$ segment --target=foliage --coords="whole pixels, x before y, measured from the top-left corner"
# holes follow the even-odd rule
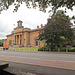
[[[45,46],[40,48],[39,47],[38,51],[49,51],[48,47]]]
[[[67,47],[62,47],[60,50],[60,52],[65,52],[67,48],[68,52],[75,52],[75,47],[65,48]]]
[[[0,47],[3,47],[3,40],[0,40]]]
[[[55,48],[51,50],[50,47],[44,46],[45,47],[41,47],[37,50],[40,51],[57,51],[57,49],[55,49]]]
[[[3,10],[7,10],[8,9],[10,5],[13,5],[11,4],[15,1],[13,0],[0,0],[0,12]]]
[[[75,4],[75,1],[73,0],[0,0],[0,11],[7,9],[8,9],[10,5],[14,4],[15,8],[14,11],[17,11],[21,4],[24,3],[25,3],[28,8],[31,8],[33,5],[33,8],[39,7],[41,11],[45,11],[43,12],[47,11],[45,9],[49,7],[50,7],[53,9],[49,11],[53,11],[55,14],[56,9],[57,9],[62,6],[62,7],[66,6],[67,8],[72,10],[72,8]],[[53,6],[54,7],[52,7],[52,6]]]
[[[60,11],[56,11],[58,12],[51,17],[53,18],[48,19],[48,22],[45,28],[44,33],[39,36],[40,40],[46,40],[46,42],[47,46],[51,48],[51,49],[56,48],[56,49],[62,45],[66,44],[64,43],[68,44],[66,43],[71,43],[74,37],[74,34],[72,28],[71,30],[71,25],[69,16],[66,16],[62,10],[58,10]]]
[[[75,52],[75,47],[71,47],[69,48],[65,47],[61,47],[59,51],[60,52],[66,52],[66,48],[68,51],[69,52]],[[44,47],[39,48],[38,51],[51,51],[48,47],[44,46]],[[58,50],[54,49],[53,48],[52,52],[58,52]]]

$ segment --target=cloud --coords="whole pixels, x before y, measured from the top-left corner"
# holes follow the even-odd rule
[[[37,27],[38,24],[40,26],[42,24],[46,24],[47,22],[47,18],[50,16],[48,15],[50,14],[39,11],[38,7],[37,9],[27,9],[24,3],[22,6],[21,4],[21,6],[17,12],[13,13],[13,11],[14,7],[12,6],[11,5],[7,11],[2,11],[2,13],[0,15],[0,38],[6,38],[6,35],[11,33],[14,27],[15,26],[13,25],[14,23],[16,28],[17,24],[18,19],[19,20],[23,21],[23,26],[26,27],[33,29]]]

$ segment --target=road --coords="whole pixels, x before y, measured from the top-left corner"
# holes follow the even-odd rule
[[[67,75],[68,74],[68,75],[74,75],[75,74],[75,53],[55,53],[55,52],[26,52],[26,51],[0,51],[0,59],[1,61],[11,62],[10,64],[12,63],[16,63],[16,64],[24,64],[20,66],[25,66],[24,68],[26,67],[26,65],[32,65],[31,68],[29,67],[30,70],[31,71],[32,68],[32,73],[33,71],[36,71],[36,70],[34,70],[36,68],[37,70],[38,70],[37,72],[38,73],[38,71],[41,71],[40,73],[42,72],[42,73],[44,73],[45,75],[50,75],[51,74],[51,75]],[[39,66],[40,68],[37,69],[37,67],[36,66]],[[35,66],[35,67],[32,67],[32,66]],[[40,68],[42,67],[42,70]],[[38,69],[40,69],[40,70],[38,70]],[[22,67],[21,67],[22,68]],[[28,68],[28,67],[27,68]]]
[[[69,54],[71,53],[65,53],[67,54],[63,53],[52,53],[48,52],[50,53],[46,52],[31,52],[21,51],[23,52],[19,51],[0,51],[0,55],[9,56],[13,56],[20,57],[29,58],[42,59],[55,60],[69,61],[75,61],[75,53],[73,54],[74,53]]]

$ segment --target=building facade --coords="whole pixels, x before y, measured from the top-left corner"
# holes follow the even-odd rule
[[[19,20],[17,23],[18,23],[17,27],[14,29],[10,35],[7,35],[7,41],[8,41],[10,46],[13,46],[15,41],[16,46],[15,44],[15,46],[20,47],[27,47],[31,46],[32,47],[37,47],[35,46],[39,47],[42,47],[43,45],[43,43],[37,39],[39,38],[39,35],[43,32],[44,28],[42,24],[40,29],[38,25],[37,28],[37,29],[30,30],[32,29],[28,28],[24,28],[22,25],[22,21]]]

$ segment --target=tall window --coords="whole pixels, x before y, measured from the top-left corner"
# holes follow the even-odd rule
[[[11,40],[9,40],[9,45],[11,45]]]
[[[38,46],[38,40],[35,40],[35,45]]]

